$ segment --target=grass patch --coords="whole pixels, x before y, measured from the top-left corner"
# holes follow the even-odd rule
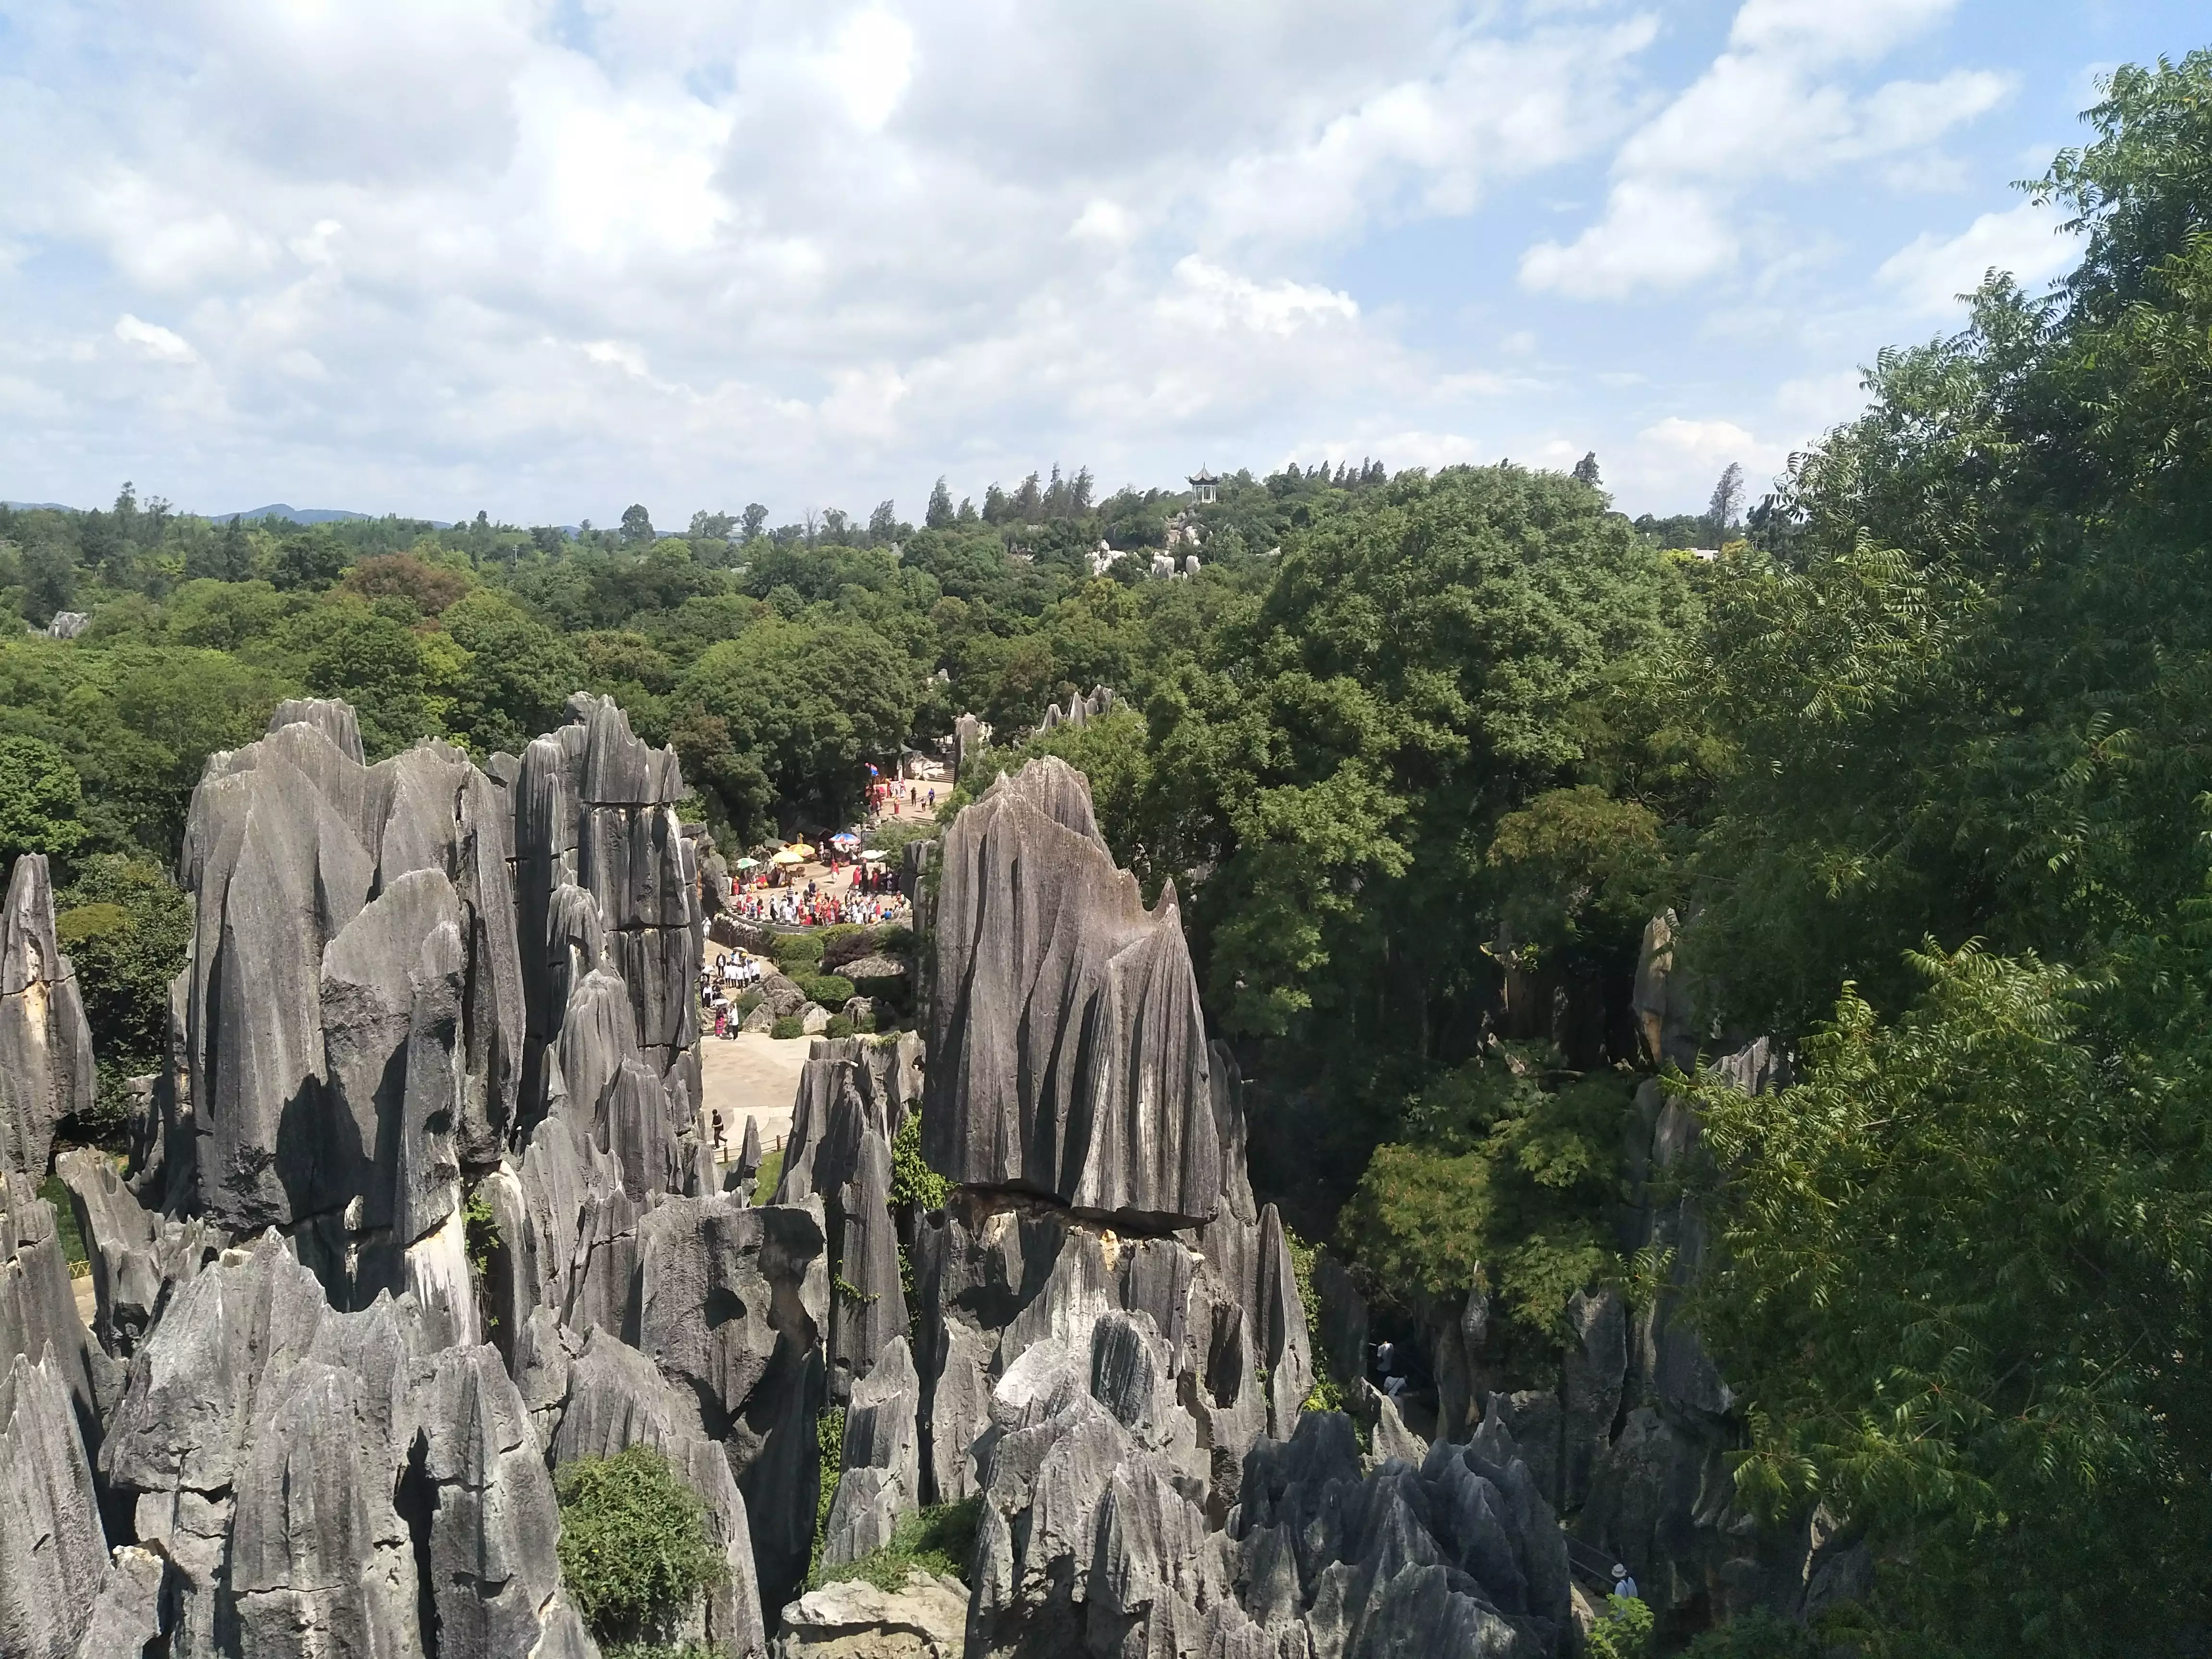
[[[785,1157],[785,1148],[780,1147],[767,1153],[757,1175],[752,1202],[757,1206],[770,1204],[780,1180]]]
[[[848,1564],[817,1570],[816,1585],[851,1579],[860,1579],[888,1592],[898,1590],[912,1569],[967,1582],[980,1520],[981,1498],[978,1495],[952,1504],[933,1506],[900,1518],[891,1543]]]
[[[74,1268],[82,1266],[88,1271],[88,1254],[79,1230],[69,1188],[58,1176],[48,1176],[40,1186],[40,1195],[53,1206],[57,1217],[57,1228],[66,1261]],[[72,1278],[83,1275],[73,1273]]]

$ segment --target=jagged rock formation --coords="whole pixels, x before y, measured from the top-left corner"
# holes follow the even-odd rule
[[[1389,1457],[1366,1472],[1347,1418],[1309,1413],[1288,1441],[1261,1440],[1248,1455],[1237,1505],[1218,1529],[1195,1499],[1181,1437],[1189,1421],[1173,1395],[1147,1321],[1103,1320],[1094,1329],[1088,1370],[1041,1346],[1006,1373],[997,1389],[966,1648],[970,1656],[1244,1654],[1340,1656],[1421,1651],[1548,1656],[1560,1652],[1568,1622],[1569,1577],[1565,1541],[1503,1427],[1487,1423],[1469,1446],[1438,1445],[1415,1464]]]
[[[92,1587],[98,1587],[107,1565],[107,1553],[92,1474],[61,1367],[50,1349],[36,1364],[19,1351],[0,1382],[0,1653],[40,1659],[75,1655],[93,1615]]]
[[[365,1307],[379,1292],[413,1290],[461,1335],[474,1330],[476,1312],[457,1249],[461,1167],[495,1162],[514,1128],[522,1042],[521,971],[507,867],[510,812],[504,791],[451,746],[430,741],[372,768],[364,764],[353,713],[343,704],[307,702],[280,705],[267,736],[243,750],[211,756],[187,823],[181,869],[198,901],[195,938],[179,993],[183,1027],[173,1124],[164,1126],[160,1205],[173,1214],[200,1214],[235,1234],[273,1224],[289,1232],[340,1306]]]
[[[900,1277],[898,1243],[890,1212],[892,1146],[919,1090],[919,1043],[908,1034],[884,1042],[854,1038],[817,1041],[802,1073],[775,1198],[779,1204],[817,1203],[823,1216],[833,1286],[829,1323],[831,1399],[845,1401],[856,1380],[867,1376],[887,1341],[908,1330],[908,1315]]]
[[[842,1439],[842,1466],[823,1539],[823,1564],[836,1566],[890,1544],[899,1518],[921,1507],[921,1463],[917,1434],[921,1385],[903,1334],[887,1342],[872,1371],[854,1387],[848,1401]]]
[[[203,1218],[169,1220],[144,1209],[109,1158],[89,1149],[76,1149],[56,1159],[56,1171],[70,1190],[73,1213],[86,1248],[97,1303],[93,1334],[107,1355],[124,1360],[133,1352],[175,1285],[193,1274],[222,1248],[221,1233]]]
[[[43,1365],[50,1355],[76,1416],[80,1433],[88,1447],[98,1447],[103,1415],[118,1387],[115,1367],[79,1320],[52,1206],[39,1195],[36,1183],[25,1176],[0,1174],[0,1365],[20,1357]]]
[[[753,1553],[766,1606],[779,1607],[803,1580],[811,1555],[820,1479],[815,1419],[824,1401],[823,1330],[830,1288],[819,1217],[805,1206],[780,1205],[750,1209],[732,1194],[670,1200],[647,1215],[641,1227],[638,1346],[690,1402],[704,1437],[721,1442],[750,1516]]]
[[[0,1174],[12,1172],[42,1178],[46,1172],[55,1124],[93,1106],[96,1087],[91,1037],[73,967],[58,945],[50,876],[45,854],[27,854],[16,858],[10,875],[4,917],[0,917]]]
[[[951,737],[951,761],[953,775],[956,781],[962,779],[971,763],[978,757],[988,740],[989,728],[975,714],[963,713],[956,720]]]
[[[764,1628],[747,1507],[722,1446],[704,1435],[696,1406],[666,1380],[648,1358],[600,1329],[581,1338],[543,1309],[534,1314],[518,1341],[515,1370],[519,1389],[536,1425],[539,1442],[556,1467],[582,1457],[611,1455],[633,1444],[648,1444],[664,1454],[703,1500],[725,1567],[723,1581],[710,1590],[691,1633],[696,1639],[716,1641],[738,1656],[757,1656],[765,1645]]]
[[[526,1096],[532,1111],[550,1101],[541,1060],[560,1037],[576,981],[603,962],[618,975],[629,1006],[629,1045],[656,1079],[676,1075],[691,1103],[699,1100],[694,986],[704,925],[696,893],[696,844],[684,834],[673,806],[685,792],[673,750],[653,750],[632,736],[627,718],[613,701],[579,695],[569,701],[570,724],[533,741],[520,757],[514,805],[515,884],[524,947],[523,981],[529,1041],[524,1060]],[[580,1091],[584,1082],[569,1068],[568,1086]]]
[[[826,1364],[827,1281],[820,1212],[700,1195],[714,1174],[698,1138],[694,983],[702,937],[696,848],[675,823],[675,757],[639,744],[612,703],[578,697],[562,731],[481,769],[441,743],[368,766],[350,708],[326,701],[284,704],[259,742],[210,759],[188,822],[183,870],[198,904],[188,965],[172,990],[172,1065],[146,1097],[127,1176],[90,1152],[61,1163],[93,1262],[98,1343],[77,1320],[50,1208],[22,1176],[0,1185],[0,1361],[21,1355],[32,1375],[0,1413],[57,1473],[44,1491],[98,1490],[116,1537],[93,1533],[58,1589],[31,1608],[24,1652],[73,1654],[81,1638],[181,1658],[321,1652],[588,1659],[597,1649],[559,1589],[553,1473],[562,1461],[651,1441],[702,1496],[727,1570],[687,1630],[743,1659],[766,1652],[756,1541],[780,1599],[805,1569],[818,1488],[813,1420]],[[46,964],[21,979],[62,1002],[42,870],[23,865],[9,962]],[[0,1549],[52,1526],[0,1515]]]
[[[1118,702],[1113,689],[1102,684],[1094,686],[1090,694],[1073,693],[1065,709],[1048,702],[1044,717],[1033,733],[1034,737],[1042,737],[1063,725],[1079,727],[1112,710]]]
[[[1224,1178],[1220,1143],[1211,1105],[1204,1024],[1171,884],[1147,912],[1133,875],[1117,870],[1093,819],[1086,782],[1062,761],[1048,757],[1000,780],[957,819],[944,842],[924,1123],[924,1152],[935,1169],[963,1185],[1027,1191],[1091,1214],[1135,1217],[1154,1225],[1200,1224],[1218,1210]]]
[[[1570,1618],[1570,1574],[1565,1544],[1510,1433],[1492,1417],[1463,1446],[1439,1441],[1417,1465],[1388,1457],[1364,1476],[1349,1421],[1337,1413],[1311,1413],[1288,1442],[1263,1443],[1252,1453],[1242,1504],[1229,1529],[1240,1548],[1247,1608],[1263,1626],[1301,1623],[1314,1656],[1419,1652],[1549,1655],[1563,1650]]]

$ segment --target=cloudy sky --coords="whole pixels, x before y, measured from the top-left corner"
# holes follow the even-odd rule
[[[1378,455],[1394,467],[1510,458],[1563,466],[1592,448],[1627,511],[1694,509],[1729,459],[1760,478],[1857,403],[1857,364],[1956,324],[1955,295],[1994,264],[2041,283],[2064,267],[2068,244],[2009,186],[2076,138],[2100,71],[2212,41],[2202,7],[2155,0],[1129,0],[1060,5],[914,0],[0,0],[0,497],[103,504],[125,478],[195,511],[270,502],[535,522],[609,520],[641,499],[664,526],[757,499],[779,520],[893,497],[910,518],[940,472],[958,495],[1056,462],[1119,483],[1170,483],[1193,469]]]

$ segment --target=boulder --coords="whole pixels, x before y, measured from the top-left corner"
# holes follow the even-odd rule
[[[773,973],[764,976],[754,988],[760,993],[765,1006],[770,1008],[774,1018],[787,1018],[798,1015],[806,1004],[808,999],[796,982],[780,973]]]
[[[902,993],[909,976],[906,963],[896,958],[878,953],[870,953],[842,965],[836,971],[872,996],[896,999]]]
[[[51,879],[44,854],[24,854],[15,860],[0,927],[0,1174],[13,1172],[43,1179],[46,1172],[55,1124],[94,1106],[96,1088],[92,1041],[74,968],[57,941]]]
[[[1219,1207],[1224,1177],[1196,988],[1171,884],[1148,912],[1133,876],[1117,870],[1092,817],[1087,783],[1062,761],[1048,757],[999,781],[959,816],[944,842],[925,1087],[924,1153],[935,1169],[960,1184],[1025,1190],[1089,1213],[1156,1224],[1202,1224]]]
[[[804,1005],[799,1013],[803,1035],[809,1036],[818,1036],[825,1030],[831,1017],[826,1009],[810,1000]]]
[[[887,1591],[859,1578],[837,1581],[810,1592],[784,1609],[782,1630],[773,1650],[775,1659],[962,1659],[969,1601],[969,1588],[957,1580],[911,1569],[900,1589]]]

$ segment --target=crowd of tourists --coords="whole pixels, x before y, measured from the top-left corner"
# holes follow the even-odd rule
[[[810,881],[803,886],[786,890],[746,890],[732,895],[731,907],[742,919],[777,926],[817,927],[844,923],[874,925],[907,920],[908,904],[893,883],[856,872],[851,886],[842,889]]]

